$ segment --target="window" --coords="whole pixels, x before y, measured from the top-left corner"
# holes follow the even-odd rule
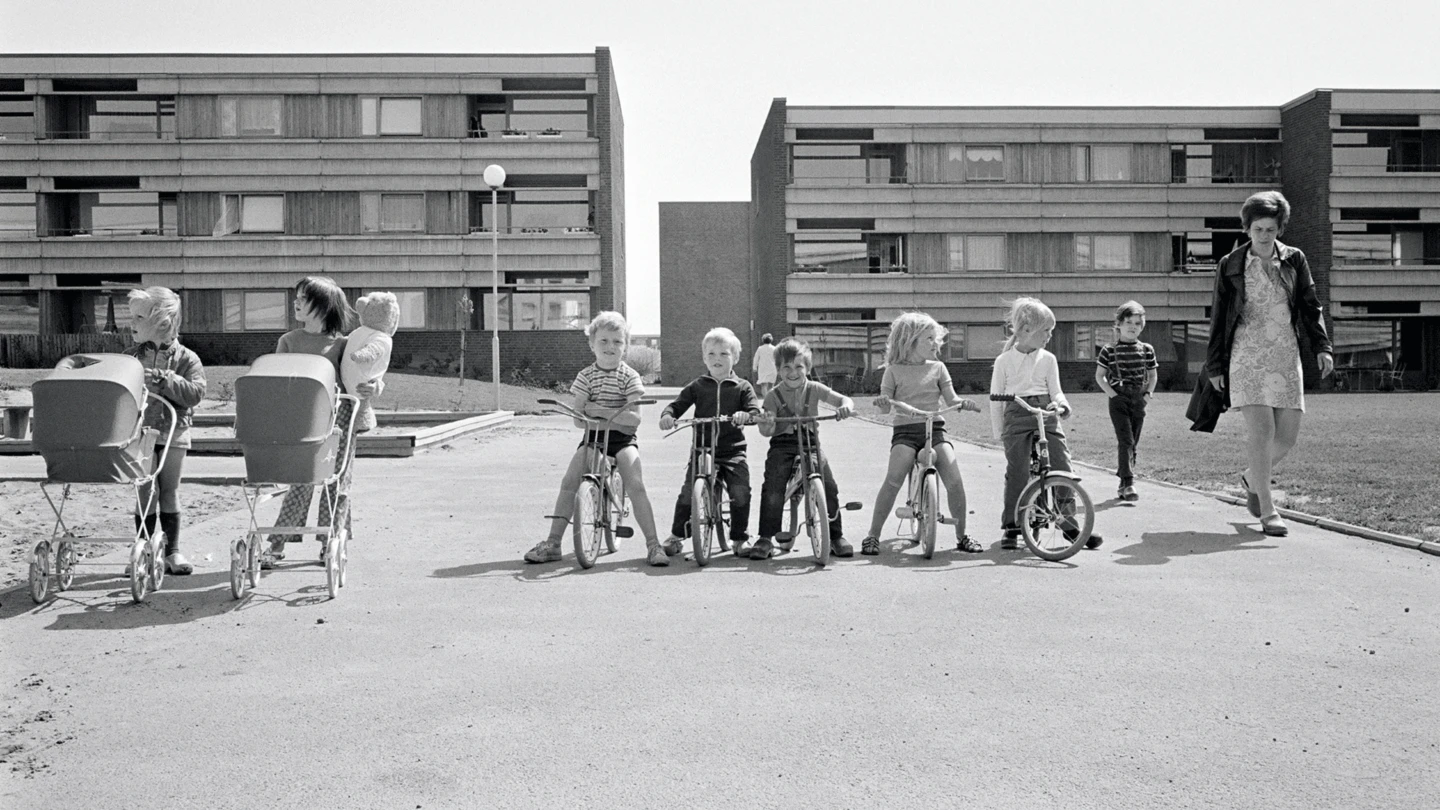
[[[811,324],[794,327],[794,337],[807,342],[812,351],[814,363],[810,376],[820,381],[849,379],[856,375],[883,365],[889,326],[847,326]]]
[[[797,144],[792,147],[791,182],[797,185],[854,185],[900,183],[906,182],[903,145],[887,144]]]
[[[848,235],[832,234],[806,234],[796,233],[794,245],[796,272],[866,273],[869,269],[869,248],[861,234]]]
[[[497,313],[490,292],[480,293],[483,314],[480,329],[489,330],[497,317],[500,331],[519,330],[527,331],[544,330],[583,330],[590,320],[590,293],[581,291],[567,292],[504,292],[499,295],[499,312]]]
[[[948,324],[944,326],[948,331],[942,351],[941,359],[949,361],[962,361],[966,359],[967,328],[966,324]]]
[[[1130,180],[1130,145],[1077,145],[1073,149],[1075,173],[1076,182],[1121,182]]]
[[[282,102],[280,96],[231,96],[219,98],[220,133],[222,137],[277,137],[282,135]]]
[[[426,324],[426,294],[424,290],[394,290],[400,309],[399,328],[424,328]]]
[[[502,233],[545,233],[573,228],[593,227],[591,221],[590,192],[585,189],[516,189],[500,192],[496,197],[498,205],[498,227]],[[472,193],[472,222],[480,222],[480,230],[488,231],[496,226],[496,212],[492,211],[490,191]]]
[[[28,237],[36,235],[36,194],[27,192],[0,192],[0,238],[13,237]]]
[[[361,195],[361,218],[362,232],[368,233],[381,232],[423,232],[425,228],[425,195],[418,193],[392,194],[388,193]]]
[[[1356,265],[1429,265],[1440,264],[1440,226],[1426,225],[1403,225],[1384,223],[1371,223],[1363,225],[1337,224],[1333,226],[1333,256],[1336,263]]]
[[[32,97],[24,96],[0,96],[0,140],[33,140],[35,133],[35,123],[34,119],[35,103]]]
[[[224,331],[283,330],[289,326],[289,308],[287,291],[224,291]]]
[[[1114,327],[1113,323],[1075,323],[1074,328],[1074,360],[1092,360],[1096,359],[1099,349],[1115,340]]]
[[[105,333],[114,333],[131,327],[131,321],[128,294],[120,292],[100,293],[94,295],[90,300],[94,325],[96,330]]]
[[[1131,237],[1127,234],[1077,234],[1075,238],[1076,254],[1075,267],[1077,271],[1096,270],[1100,271],[1113,270],[1128,270],[1132,267],[1131,252]]]
[[[533,133],[541,137],[560,137],[581,138],[589,136],[589,98],[512,98],[510,102],[510,111],[507,129]]]
[[[39,292],[7,292],[0,294],[0,334],[39,334],[40,321]]]
[[[992,360],[1002,354],[1007,337],[1004,324],[987,325],[980,325],[970,324],[966,330],[966,336],[968,359],[973,360]]]
[[[969,272],[1002,271],[1006,270],[1006,236],[1000,235],[950,234],[949,239],[949,272]]]
[[[101,192],[94,195],[81,195],[82,200],[89,202],[89,232],[98,236],[127,235],[148,235],[159,234],[161,230],[161,212],[157,194],[142,192]]]
[[[1231,143],[1215,143],[1171,145],[1171,182],[1193,184],[1246,183],[1277,183],[1280,179],[1280,143]]]
[[[361,134],[367,136],[389,136],[418,135],[422,134],[422,100],[417,97],[361,97]]]
[[[222,198],[220,217],[211,235],[217,236],[238,232],[261,232],[284,233],[284,195],[252,195],[224,194]]]
[[[112,139],[173,137],[175,108],[173,99],[101,99],[95,99],[93,109],[88,118],[88,137],[92,139]]]
[[[964,147],[965,169],[965,180],[970,181],[1003,181],[1005,177],[1005,154],[1003,146],[980,146],[968,145]]]

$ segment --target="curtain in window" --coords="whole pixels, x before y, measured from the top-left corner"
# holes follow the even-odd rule
[[[1095,235],[1094,240],[1094,270],[1122,270],[1131,268],[1131,241],[1129,235]]]
[[[996,235],[971,235],[966,238],[966,253],[967,269],[971,271],[996,271],[1005,269],[1006,248],[1005,237]]]
[[[1097,182],[1112,181],[1126,181],[1132,178],[1129,163],[1130,151],[1128,146],[1093,146],[1090,148],[1091,156],[1092,180]]]
[[[221,205],[219,215],[216,220],[211,233],[212,237],[218,237],[238,232],[240,227],[240,214],[239,197],[235,195],[220,195]]]

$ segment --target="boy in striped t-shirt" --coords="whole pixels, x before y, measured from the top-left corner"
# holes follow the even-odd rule
[[[547,537],[524,555],[525,562],[544,563],[561,560],[561,538],[568,524],[577,488],[587,468],[588,452],[592,446],[614,459],[637,522],[645,538],[649,564],[664,567],[670,563],[657,538],[652,508],[644,485],[636,435],[640,421],[639,406],[631,404],[643,397],[645,392],[639,373],[623,361],[628,346],[629,328],[624,316],[607,310],[596,316],[585,330],[596,362],[580,370],[571,387],[573,409],[595,419],[613,420],[605,446],[599,447],[606,432],[576,418],[576,426],[587,430],[563,477],[549,533]]]
[[[1116,343],[1104,346],[1097,354],[1096,382],[1109,396],[1109,413],[1117,439],[1119,488],[1118,497],[1125,501],[1137,501],[1138,497],[1133,485],[1133,469],[1136,459],[1136,450],[1143,426],[1147,404],[1153,394],[1158,378],[1158,364],[1153,346],[1138,339],[1145,326],[1145,309],[1132,299],[1118,307],[1115,314]]]

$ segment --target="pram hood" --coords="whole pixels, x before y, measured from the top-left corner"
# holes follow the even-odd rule
[[[122,447],[130,443],[135,434],[145,396],[144,367],[136,358],[119,354],[80,354],[64,358],[50,374],[32,384],[33,410],[33,438],[35,447],[43,453],[47,449],[88,449]]]
[[[288,353],[263,355],[255,360],[250,369],[236,380],[236,436],[242,445],[291,445],[323,442],[331,433],[334,418],[337,373],[333,364],[323,356]]]

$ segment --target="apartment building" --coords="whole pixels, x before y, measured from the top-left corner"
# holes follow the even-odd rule
[[[158,283],[183,295],[186,340],[210,362],[243,362],[269,349],[290,323],[291,288],[303,275],[330,275],[353,297],[375,289],[397,293],[403,311],[394,353],[401,363],[454,356],[462,330],[502,329],[502,370],[527,367],[540,378],[566,378],[590,358],[581,329],[594,311],[625,308],[623,121],[609,50],[601,46],[592,53],[516,55],[0,55],[0,332],[44,335],[109,331],[125,324],[125,289]],[[490,163],[505,168],[507,181],[495,195],[482,177]],[[466,363],[488,375],[488,351]],[[498,230],[498,265],[491,259]]]
[[[750,248],[728,258],[748,271],[748,305],[732,326],[749,334],[795,335],[811,342],[821,376],[853,379],[881,366],[888,322],[905,309],[924,309],[951,329],[944,356],[957,376],[982,383],[1005,340],[1004,302],[1019,295],[1036,295],[1052,307],[1059,322],[1051,345],[1069,381],[1082,386],[1093,374],[1094,352],[1110,338],[1113,309],[1132,297],[1148,308],[1147,340],[1155,344],[1166,383],[1182,386],[1203,364],[1215,262],[1241,240],[1239,205],[1256,190],[1282,189],[1295,207],[1286,241],[1306,250],[1333,323],[1339,363],[1358,386],[1378,384],[1385,370],[1407,369],[1416,385],[1440,372],[1440,242],[1439,91],[1317,91],[1280,107],[1169,108],[901,107],[810,107],[774,100],[751,159]],[[710,302],[700,293],[665,295],[666,280],[692,259],[662,261],[662,330],[702,318]],[[684,251],[667,245],[662,206],[662,257]],[[691,203],[690,220],[704,219]]]

